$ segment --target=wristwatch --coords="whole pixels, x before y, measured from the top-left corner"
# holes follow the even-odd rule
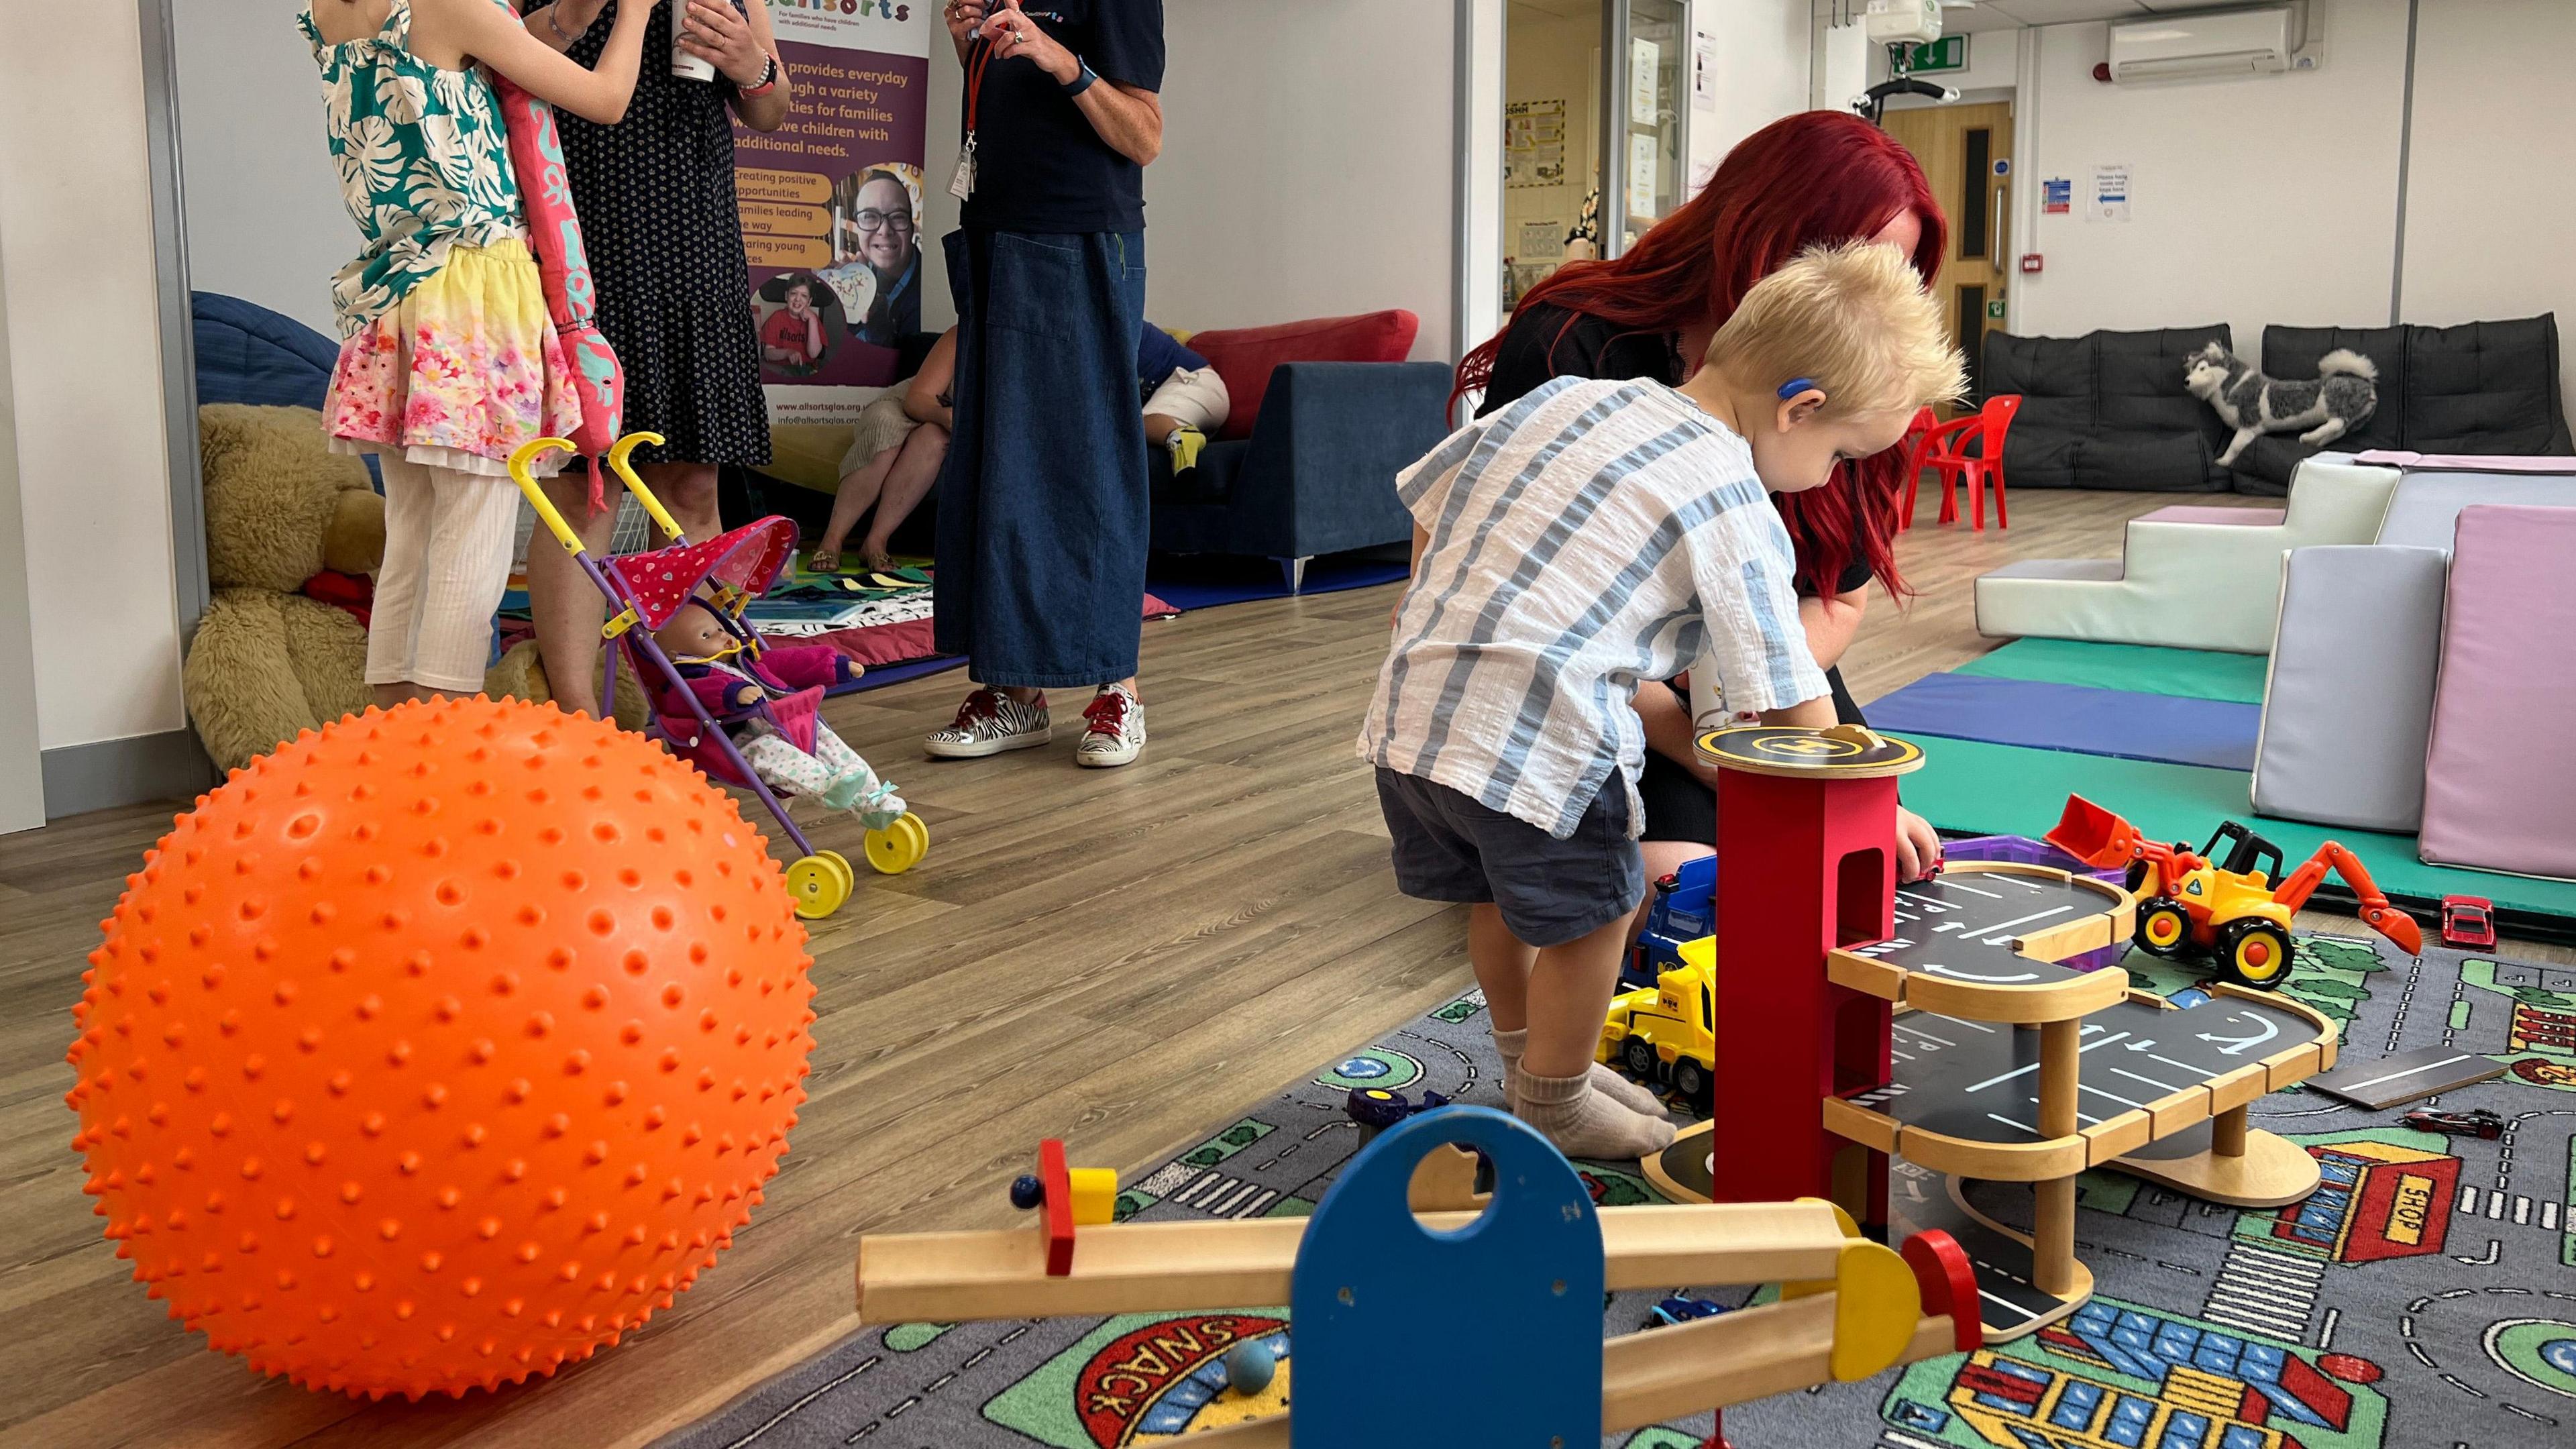
[[[1075,56],[1079,69],[1076,79],[1062,84],[1062,91],[1069,97],[1077,96],[1092,86],[1100,78],[1082,57]]]
[[[738,89],[738,94],[746,97],[764,94],[773,89],[780,77],[780,68],[776,55],[764,54],[765,67],[761,80],[755,85]]]

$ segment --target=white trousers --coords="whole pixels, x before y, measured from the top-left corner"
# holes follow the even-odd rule
[[[366,679],[369,685],[411,683],[449,692],[480,692],[493,638],[493,619],[505,593],[513,560],[520,493],[510,479],[465,473],[378,454],[385,490],[386,557],[377,575],[370,625]]]

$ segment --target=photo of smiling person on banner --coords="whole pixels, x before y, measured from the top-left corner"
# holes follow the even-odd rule
[[[855,333],[861,341],[884,347],[896,347],[904,336],[920,330],[921,251],[919,241],[919,168],[890,162],[842,178],[833,189],[835,224],[833,282],[854,267],[864,266],[874,278],[873,299],[863,311],[853,310]]]

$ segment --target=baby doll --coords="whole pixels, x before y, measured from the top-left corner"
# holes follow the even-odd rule
[[[725,729],[757,777],[784,795],[811,795],[833,809],[855,811],[866,828],[883,829],[905,814],[905,801],[807,707],[782,713],[771,706],[855,676],[845,657],[822,647],[768,647],[756,656],[701,603],[686,604],[653,636],[684,682],[718,726]],[[667,720],[688,718],[686,703],[668,697],[667,686],[648,680],[655,688],[657,712]],[[802,747],[798,738],[810,726],[812,747]]]

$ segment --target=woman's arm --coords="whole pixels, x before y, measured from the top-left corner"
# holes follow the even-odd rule
[[[643,34],[656,0],[630,0],[622,5],[596,69],[585,68],[533,36],[523,22],[486,0],[421,0],[415,11],[415,37],[430,42],[421,57],[436,65],[449,50],[480,61],[542,100],[603,126],[622,121],[638,75]],[[423,36],[420,22],[428,21],[428,33]]]
[[[906,413],[916,421],[953,429],[953,409],[939,400],[953,384],[956,340],[956,330],[951,328],[940,336],[907,388],[903,403]]]
[[[1158,156],[1162,145],[1163,117],[1157,93],[1103,79],[1085,88],[1073,101],[1103,141],[1139,166],[1150,165]],[[979,33],[997,47],[996,56],[1006,59],[1026,57],[1061,85],[1071,85],[1082,74],[1082,61],[1021,14],[1019,0],[1003,0],[1002,7],[986,18]]]
[[[1800,616],[1810,650],[1820,668],[1833,668],[1851,644],[1861,623],[1867,600],[1867,587],[1860,588],[1828,598],[1804,597],[1800,598]]]
[[[682,28],[679,47],[713,64],[737,88],[731,106],[744,125],[761,133],[773,132],[783,125],[792,107],[791,85],[785,63],[779,59],[765,1],[747,5],[747,17],[725,0],[680,0],[686,7],[673,18]],[[777,67],[772,85],[756,94],[747,93],[768,75],[773,61]]]

